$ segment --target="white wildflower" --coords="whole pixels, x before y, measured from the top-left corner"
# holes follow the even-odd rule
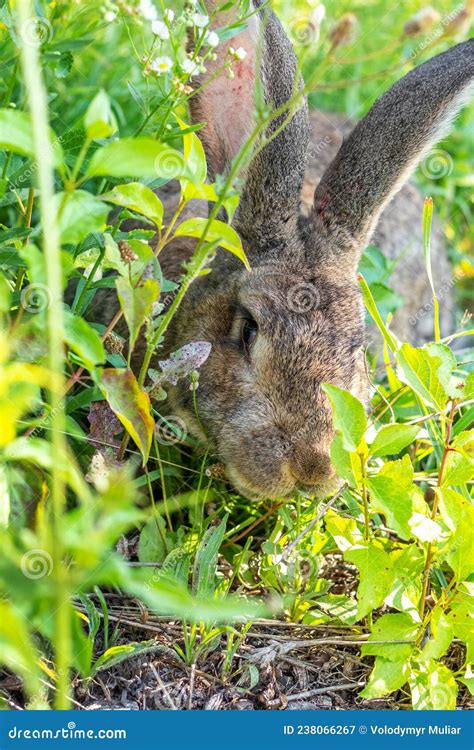
[[[184,73],[191,77],[199,72],[199,65],[193,60],[187,58],[180,63],[181,68]]]
[[[235,50],[235,51],[234,55],[236,59],[241,61],[245,59],[247,53],[245,49],[241,47],[240,47]]]
[[[209,17],[205,14],[198,13],[194,13],[192,18],[193,24],[198,28],[204,28],[208,25],[209,21]]]
[[[164,17],[167,19],[170,24],[174,21],[175,15],[174,11],[171,9],[166,9],[164,13]]]
[[[204,41],[209,47],[214,48],[218,46],[219,42],[219,38],[218,34],[214,31],[211,31],[206,34]]]
[[[140,0],[139,6],[139,10],[144,19],[149,21],[153,21],[157,19],[158,15],[157,11],[152,1],[153,0]]]
[[[104,14],[104,20],[109,23],[111,23],[116,19],[117,15],[114,11],[110,10]]]
[[[169,40],[170,36],[169,30],[167,26],[164,22],[159,20],[156,20],[152,22],[151,26],[153,34],[162,40]]]
[[[161,56],[156,58],[152,62],[150,66],[151,70],[152,70],[158,74],[162,74],[166,73],[170,71],[173,65],[172,60],[167,56]]]

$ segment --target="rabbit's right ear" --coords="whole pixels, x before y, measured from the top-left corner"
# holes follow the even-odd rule
[[[355,270],[361,253],[369,240],[381,213],[394,195],[403,185],[424,155],[433,144],[445,135],[453,119],[467,98],[474,75],[474,38],[429,60],[407,74],[376,102],[365,118],[357,125],[325,172],[315,192],[313,218],[316,233],[330,240],[326,244],[331,257],[317,260],[340,271],[341,267]]]
[[[196,79],[197,93],[190,98],[192,121],[204,125],[199,132],[205,150],[210,177],[227,173],[233,160],[252,134],[256,125],[256,95],[260,94],[264,104],[273,111],[283,109],[289,101],[291,105],[268,125],[264,135],[271,140],[263,148],[260,140],[255,144],[253,157],[244,175],[244,184],[238,210],[234,222],[243,239],[261,250],[280,244],[285,237],[294,234],[299,212],[300,195],[306,164],[309,135],[306,101],[298,93],[301,84],[293,49],[278,20],[263,0],[250,0],[242,31],[228,41],[221,42],[215,51],[217,60],[205,62],[206,72]],[[211,28],[218,29],[239,24],[239,10],[244,4],[239,0],[234,0],[231,8],[217,0],[205,0],[205,5],[211,19]],[[225,64],[229,59],[229,44],[236,50],[238,59],[232,65],[233,77],[227,77]]]

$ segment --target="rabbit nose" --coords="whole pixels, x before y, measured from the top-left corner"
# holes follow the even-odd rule
[[[303,485],[312,486],[333,477],[334,473],[329,456],[320,452],[309,452],[306,447],[306,450],[294,452],[290,459],[290,471],[298,482]]]

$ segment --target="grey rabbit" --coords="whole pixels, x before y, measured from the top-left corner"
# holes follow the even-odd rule
[[[340,119],[317,113],[309,117],[305,102],[275,138],[254,156],[246,171],[240,202],[233,223],[242,240],[252,271],[224,250],[217,250],[210,273],[194,281],[175,317],[165,345],[168,352],[196,340],[210,341],[213,350],[201,370],[197,393],[198,421],[187,381],[170,388],[170,412],[184,420],[190,433],[209,442],[211,451],[225,464],[228,478],[238,491],[249,498],[280,498],[302,488],[323,496],[338,486],[328,453],[334,434],[330,404],[320,385],[328,381],[367,401],[369,384],[365,361],[364,311],[357,278],[358,260],[371,238],[392,259],[405,254],[395,273],[394,288],[410,295],[406,307],[393,324],[400,336],[413,337],[413,315],[430,298],[421,245],[422,198],[413,187],[405,185],[412,171],[435,142],[443,137],[466,98],[474,73],[474,40],[466,41],[414,68],[376,101],[369,113],[352,129]],[[215,74],[222,65],[228,47],[223,43],[196,85],[208,84],[190,100],[193,122],[205,124],[200,131],[211,178],[227,172],[230,163],[255,126],[254,94],[256,78],[261,74],[266,101],[277,109],[294,95],[296,68],[295,53],[275,14],[254,0],[255,14],[232,44],[247,50],[246,58],[234,64],[235,79]],[[437,284],[451,276],[438,229],[431,244]],[[193,247],[176,239],[162,255],[165,273],[180,264]],[[214,26],[222,26],[235,19],[235,9],[216,14]],[[450,309],[444,299],[442,326],[450,325]],[[206,0],[209,14],[219,8],[216,0]],[[314,154],[307,173],[310,137]],[[430,331],[419,330],[414,337],[421,341]],[[268,126],[277,129],[284,115]]]

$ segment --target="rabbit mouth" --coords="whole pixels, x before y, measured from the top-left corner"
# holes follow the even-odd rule
[[[305,484],[297,481],[292,477],[289,476],[276,481],[269,481],[263,486],[258,486],[246,478],[235,467],[228,463],[226,466],[226,472],[229,479],[239,494],[250,500],[260,500],[267,499],[276,500],[300,494],[309,497],[321,500],[337,491],[342,484],[342,480],[335,476],[312,484]]]

